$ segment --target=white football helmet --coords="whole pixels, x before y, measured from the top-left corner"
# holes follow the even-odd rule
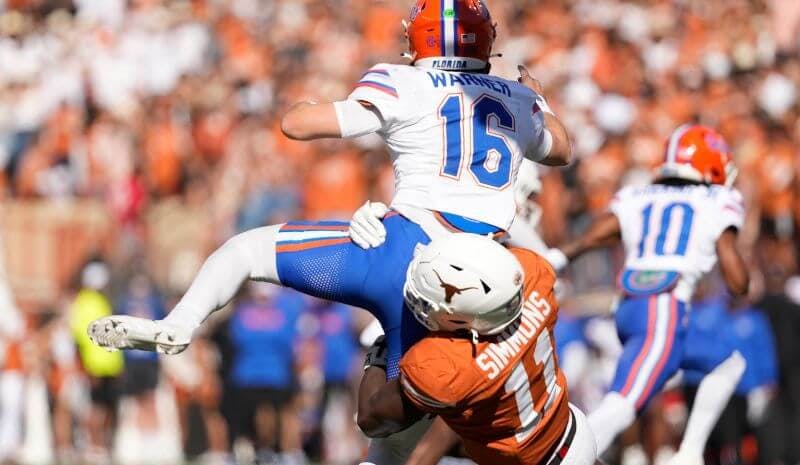
[[[519,169],[514,188],[517,210],[518,214],[533,226],[537,226],[541,216],[541,207],[534,201],[530,199],[532,194],[539,194],[542,189],[542,183],[539,174],[539,170],[536,163],[527,159],[523,159]]]
[[[408,269],[404,292],[406,302],[418,320],[431,331],[451,331],[465,330],[482,335],[496,335],[519,317],[522,307],[523,270],[519,262],[511,252],[489,237],[471,234],[460,233],[445,236],[434,240],[417,252]]]

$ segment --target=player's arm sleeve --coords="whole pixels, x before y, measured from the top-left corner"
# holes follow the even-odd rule
[[[718,218],[714,225],[717,229],[717,237],[730,228],[740,230],[744,224],[745,212],[742,195],[738,190],[725,188],[720,188],[717,195]]]
[[[394,77],[389,65],[383,65],[379,64],[367,71],[356,84],[348,99],[373,107],[379,116],[381,123],[381,130],[387,130],[394,124],[402,119],[403,113],[402,87]]]
[[[385,125],[381,115],[375,107],[369,104],[365,105],[358,101],[349,100],[339,101],[333,103],[342,138],[351,138],[358,137],[373,133],[382,129]]]
[[[608,211],[615,215],[618,219],[622,219],[624,208],[624,203],[625,198],[629,195],[630,189],[626,187],[617,192],[610,202],[608,207]]]
[[[548,129],[544,117],[544,113],[535,101],[531,105],[531,114],[532,136],[525,155],[529,159],[537,162],[546,158],[552,149],[553,145],[553,139],[552,134]]]
[[[434,350],[425,350],[424,340],[407,352],[400,364],[400,384],[406,398],[417,408],[426,413],[437,414],[455,408],[463,396],[458,393],[459,384],[456,378],[458,369],[452,360],[441,354],[436,354]]]

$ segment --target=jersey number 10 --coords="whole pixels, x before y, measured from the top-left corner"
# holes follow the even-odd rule
[[[675,202],[666,205],[662,212],[660,226],[655,242],[649,246],[654,246],[654,253],[659,256],[670,255],[684,256],[687,250],[693,221],[694,211],[689,204],[682,202]],[[650,203],[643,209],[642,214],[643,225],[642,236],[638,244],[638,257],[644,256],[648,245],[648,237],[651,233],[650,226],[652,215],[654,208],[654,204]],[[671,251],[666,250],[667,235],[673,221],[673,214],[675,210],[682,210],[682,216],[680,229],[675,249]]]
[[[471,116],[464,117],[464,101],[463,94],[451,94],[439,106],[439,116],[444,122],[444,143],[445,157],[441,175],[459,179],[464,155],[464,134],[471,134],[472,147],[468,154],[470,171],[477,183],[482,186],[495,189],[501,189],[509,185],[511,179],[513,154],[505,136],[490,127],[490,121],[494,119],[498,127],[515,132],[515,120],[513,115],[501,101],[489,95],[484,94],[472,103]]]

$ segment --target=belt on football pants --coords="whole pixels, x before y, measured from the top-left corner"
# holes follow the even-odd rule
[[[547,454],[550,458],[549,460],[545,462],[545,465],[558,465],[562,463],[568,452],[572,444],[572,442],[576,434],[577,426],[577,421],[571,407],[569,410],[570,413],[569,422],[562,438]]]

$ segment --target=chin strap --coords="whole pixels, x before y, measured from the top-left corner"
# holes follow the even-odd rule
[[[471,336],[471,340],[473,345],[477,345],[479,341],[479,335],[477,331],[473,328],[471,328],[470,331]]]

